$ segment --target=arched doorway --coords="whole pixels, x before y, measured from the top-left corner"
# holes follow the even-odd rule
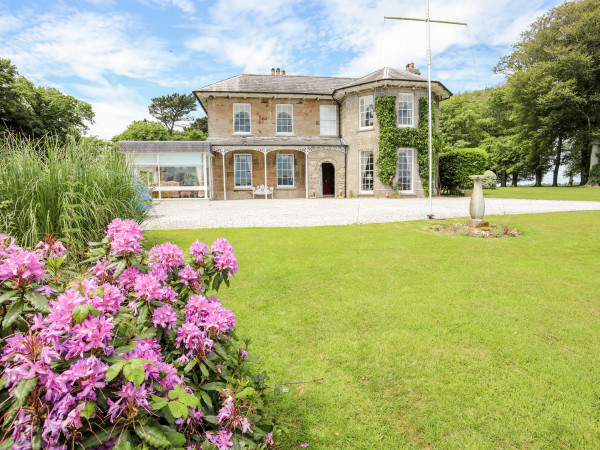
[[[322,196],[335,196],[335,170],[333,164],[329,163],[323,163],[321,166],[322,190]]]

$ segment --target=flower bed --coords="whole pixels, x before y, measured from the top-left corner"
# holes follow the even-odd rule
[[[496,224],[480,226],[481,227],[469,227],[463,224],[456,223],[451,225],[444,225],[438,224],[433,226],[432,229],[435,232],[445,234],[467,236],[485,238],[498,238],[517,237],[522,235],[516,228],[503,224],[498,225]]]
[[[185,448],[189,449],[269,448],[278,447],[273,438],[273,419],[266,407],[267,373],[252,375],[247,363],[257,360],[247,353],[247,343],[237,339],[234,329],[237,318],[210,291],[217,291],[224,282],[227,286],[238,270],[237,260],[227,240],[219,239],[210,247],[198,240],[192,245],[188,262],[178,247],[168,242],[154,247],[148,252],[142,251],[143,230],[134,221],[116,219],[108,226],[106,239],[91,245],[85,273],[65,264],[66,251],[60,242],[49,239],[32,250],[21,248],[7,235],[0,235],[1,364],[3,376],[0,382],[1,448],[87,448]]]

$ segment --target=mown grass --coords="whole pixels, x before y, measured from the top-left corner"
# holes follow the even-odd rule
[[[537,187],[527,186],[521,187],[502,187],[492,190],[484,189],[484,196],[490,198],[505,198],[528,199],[553,200],[571,200],[594,201],[600,201],[600,187],[582,186],[575,186],[571,187],[567,186],[552,187],[548,186]]]
[[[600,447],[600,257],[600,211],[490,217],[491,222],[507,221],[524,233],[520,238],[484,239],[431,233],[431,222],[417,222],[310,228],[268,228],[165,231],[149,233],[151,241],[171,240],[185,249],[197,237],[210,243],[220,235],[229,238],[239,258],[240,270],[230,288],[219,292],[225,304],[237,313],[239,334],[253,338],[252,349],[263,357],[257,368],[266,370],[276,382],[308,380],[314,376],[326,378],[324,384],[291,386],[291,393],[275,398],[284,424],[290,429],[283,439],[283,448],[296,448],[305,441],[313,448],[419,448]]]

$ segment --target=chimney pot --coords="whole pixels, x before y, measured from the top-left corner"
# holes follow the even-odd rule
[[[276,75],[279,76],[280,74],[280,68],[277,68],[276,71]]]
[[[275,68],[272,68],[271,71],[271,75],[275,75]]]
[[[285,70],[282,69],[281,71],[281,75],[284,76],[286,75]]]

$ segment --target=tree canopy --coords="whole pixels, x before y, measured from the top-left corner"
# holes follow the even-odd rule
[[[175,125],[179,122],[192,120],[190,113],[196,110],[196,101],[193,94],[181,94],[175,93],[165,96],[158,97],[152,99],[152,103],[149,107],[149,113],[165,126],[170,136],[172,137]]]
[[[44,136],[52,136],[64,140],[71,135],[81,136],[88,129],[88,123],[93,123],[94,114],[90,105],[71,96],[63,94],[55,88],[36,86],[24,77],[19,75],[17,68],[7,59],[0,59],[0,131],[10,130],[34,138],[40,138]]]

